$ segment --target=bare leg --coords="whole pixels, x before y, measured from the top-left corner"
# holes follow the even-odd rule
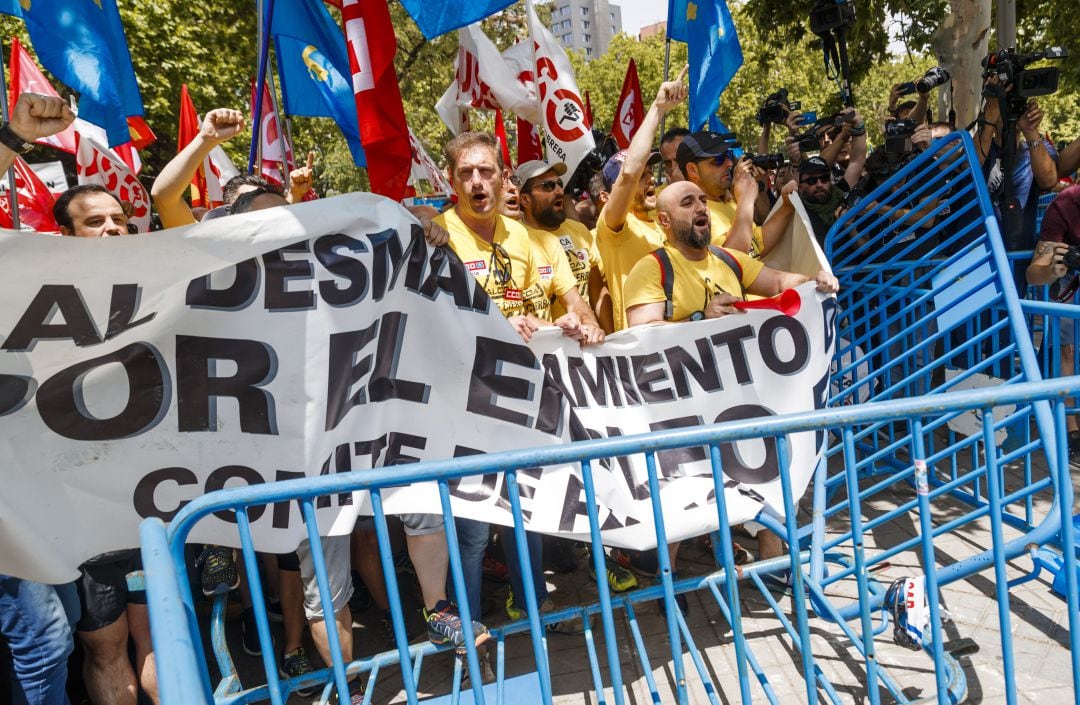
[[[147,606],[142,604],[129,604],[127,608],[127,615],[131,636],[135,644],[135,671],[143,690],[156,705],[159,703],[159,699],[156,676],[156,667],[151,638]]]
[[[419,580],[425,608],[432,611],[438,602],[446,599],[446,583],[449,561],[444,530],[432,533],[406,536],[409,554]]]
[[[681,542],[676,542],[674,543],[669,543],[667,547],[668,551],[670,567],[673,572],[677,570],[677,556]]]
[[[757,537],[759,548],[759,555],[760,559],[774,558],[784,554],[784,543],[778,535],[767,529],[763,528],[758,532]]]
[[[302,646],[303,629],[306,621],[303,606],[303,587],[300,572],[282,569],[278,570],[278,584],[283,620],[284,641],[282,653],[287,654]]]
[[[346,605],[334,616],[341,647],[342,657],[346,665],[353,660],[352,627],[352,618],[350,608]],[[326,622],[324,619],[312,619],[310,623],[312,639],[320,656],[327,665],[332,665],[332,657],[329,645]]]
[[[129,631],[127,616],[122,614],[116,622],[97,630],[77,633],[85,648],[84,673],[85,683],[90,700],[96,705],[137,705],[137,687],[127,648]]]
[[[352,548],[352,562],[354,567],[359,574],[372,597],[373,601],[378,609],[385,611],[389,609],[389,605],[376,535],[373,529],[361,529],[354,532]]]

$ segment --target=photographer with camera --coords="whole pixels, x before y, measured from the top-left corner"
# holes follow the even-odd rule
[[[1080,185],[1073,185],[1061,191],[1049,205],[1043,219],[1041,232],[1031,261],[1026,270],[1027,283],[1034,285],[1046,285],[1061,282],[1065,290],[1058,295],[1059,302],[1071,300],[1078,282],[1080,266]],[[1075,372],[1074,359],[1074,323],[1072,318],[1061,318],[1059,322],[1058,355],[1061,376],[1072,376]],[[1066,418],[1070,464],[1080,467],[1080,425],[1075,415],[1069,414]],[[1072,276],[1071,284],[1066,284],[1070,272]]]
[[[888,111],[891,116],[897,119],[910,120],[918,124],[924,123],[928,114],[930,94],[933,88],[943,85],[949,81],[951,77],[946,68],[935,66],[927,71],[923,76],[915,81],[895,84],[890,91],[888,105]],[[913,101],[898,102],[901,97],[912,94],[917,94],[917,100]]]
[[[828,230],[839,217],[843,209],[845,194],[859,183],[868,155],[864,121],[857,111],[850,109],[852,118],[841,130],[847,130],[850,137],[850,151],[847,165],[841,178],[834,183],[832,165],[825,159],[826,153],[800,161],[798,171],[798,193],[806,208],[816,239],[823,244]],[[836,147],[836,154],[839,154],[840,147]],[[839,144],[835,141],[831,146]]]

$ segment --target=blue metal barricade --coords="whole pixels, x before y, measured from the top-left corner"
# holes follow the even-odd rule
[[[825,245],[841,284],[831,410],[366,471],[215,492],[186,504],[169,525],[147,519],[141,531],[155,649],[163,704],[282,702],[301,685],[320,684],[322,702],[347,691],[350,677],[367,682],[365,701],[400,699],[415,704],[426,694],[446,695],[446,702],[553,702],[569,692],[589,692],[599,702],[833,702],[962,702],[981,669],[1000,681],[1001,702],[1017,702],[1017,664],[1010,590],[1030,589],[1035,581],[1017,576],[1015,562],[1050,550],[1064,566],[1073,566],[1072,489],[1065,439],[1066,399],[1078,393],[1080,378],[1042,381],[1025,316],[1070,315],[1063,306],[1019,300],[968,136],[955,134],[938,141],[837,222]],[[781,519],[764,513],[758,521],[787,540],[787,554],[737,567],[731,530],[714,534],[715,570],[677,578],[661,549],[657,583],[627,594],[613,595],[608,587],[593,481],[605,458],[645,454],[658,546],[667,545],[655,463],[656,453],[676,448],[705,447],[717,496],[723,496],[722,447],[747,439],[775,439],[786,511]],[[302,679],[280,679],[250,534],[250,511],[277,502],[301,501],[323,604],[331,603],[313,504],[318,497],[356,491],[370,493],[397,648],[343,663],[335,629],[328,630],[333,664]],[[505,472],[525,595],[519,596],[528,618],[493,627],[491,645],[479,650],[467,639],[465,659],[456,659],[427,642],[409,644],[381,493],[391,486],[417,482],[437,483],[442,501],[453,595],[465,594],[448,484],[457,478]],[[552,613],[542,613],[536,602],[517,486],[518,472],[559,463],[578,463],[589,516],[595,597]],[[262,648],[262,668],[253,682],[241,683],[224,639],[221,599],[208,628],[220,681],[212,684],[200,622],[184,563],[184,546],[194,524],[215,511],[235,516]],[[831,439],[808,498],[794,497],[788,472],[788,433],[818,431]],[[1061,570],[1066,608],[1052,640],[1071,665],[1063,685],[1080,704],[1080,640],[1075,569]],[[577,617],[583,625],[581,637],[553,648],[547,626]],[[977,643],[988,655],[976,665],[960,657],[964,629],[989,631]],[[707,622],[682,615],[674,596],[692,593],[706,600]],[[975,598],[953,596],[958,585],[976,585],[984,611],[969,624],[961,613]],[[917,575],[926,600],[891,596],[887,586]],[[572,684],[565,677],[565,657],[571,649],[588,674]],[[662,629],[654,629],[649,602],[662,604]],[[948,627],[941,606],[951,598],[956,626]],[[495,660],[494,683],[480,688],[490,658]],[[723,502],[716,504],[718,526],[729,526]],[[723,624],[721,638],[705,624]]]

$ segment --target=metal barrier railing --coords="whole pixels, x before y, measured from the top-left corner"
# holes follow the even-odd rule
[[[926,452],[939,420],[972,409],[982,410],[980,442],[990,449],[997,424],[993,409],[1054,398],[1059,428],[1064,420],[1062,400],[1080,389],[1078,377],[845,407],[824,411],[533,450],[510,452],[219,491],[190,502],[168,527],[153,518],[142,524],[143,550],[156,654],[169,667],[160,669],[159,684],[164,704],[214,702],[201,649],[202,639],[184,566],[184,541],[197,521],[217,511],[236,512],[247,571],[259,574],[246,518],[253,507],[298,499],[304,504],[314,555],[321,555],[312,503],[317,497],[355,491],[371,492],[380,544],[385,542],[388,527],[379,500],[383,489],[404,483],[435,482],[446,500],[450,480],[502,470],[511,481],[518,469],[578,461],[587,495],[600,458],[645,453],[651,482],[656,484],[655,453],[668,449],[706,446],[718,489],[722,483],[721,445],[756,438],[776,438],[782,459],[781,481],[791,504],[785,435],[802,431],[827,430],[841,435],[839,462],[853,468],[857,453],[855,439],[864,429],[901,421],[909,430],[907,477],[916,479],[903,506],[917,515],[921,534],[909,548],[920,556],[926,572],[931,631],[924,648],[934,668],[938,702],[960,702],[966,689],[963,669],[944,650],[937,604],[951,568],[936,557],[935,540],[955,527],[944,507],[949,487],[918,491],[920,472],[934,462]],[[859,541],[846,552],[832,542],[816,542],[806,551],[791,541],[787,556],[735,568],[730,531],[719,531],[720,568],[712,574],[675,581],[667,571],[658,585],[615,598],[608,593],[602,565],[603,548],[595,503],[590,495],[589,514],[599,602],[540,616],[533,600],[526,605],[529,619],[494,629],[499,673],[505,673],[506,638],[521,631],[530,633],[544,703],[553,699],[543,626],[573,616],[600,615],[606,651],[607,682],[588,619],[584,639],[597,694],[611,693],[612,702],[625,703],[623,670],[614,623],[616,613],[623,613],[644,665],[649,662],[634,606],[667,597],[666,617],[678,631],[669,648],[672,663],[681,663],[684,646],[706,693],[717,703],[715,686],[691,630],[671,599],[676,592],[707,590],[732,628],[741,702],[781,702],[742,627],[743,613],[740,580],[750,582],[783,626],[806,678],[806,702],[816,702],[820,693],[834,703],[840,701],[811,644],[811,622],[833,621],[861,661],[869,702],[880,702],[879,686],[898,702],[915,702],[904,695],[905,683],[880,666],[874,636],[887,626],[888,620],[875,624],[885,589],[871,577],[872,558]],[[311,681],[342,688],[345,673],[367,674],[370,694],[383,670],[397,663],[406,699],[416,703],[419,671],[436,647],[407,644],[400,610],[393,615],[397,650],[347,664],[340,662],[299,682],[278,680],[264,614],[259,621],[268,683],[243,690],[233,681],[215,697],[218,703],[282,701],[286,690]],[[1005,682],[1013,680],[1008,585],[1001,575],[1012,552],[1001,507],[1012,497],[1004,484],[1008,473],[999,453],[989,453],[985,464],[969,473],[985,481],[988,507],[977,520],[990,530],[990,559],[978,567],[995,571]],[[1058,518],[1072,508],[1072,488],[1066,467],[1063,435],[1059,435],[1041,487],[1051,533],[1069,556],[1076,550],[1071,531],[1061,532]],[[859,474],[845,474],[853,533],[870,530],[860,519],[868,504]],[[772,595],[763,578],[790,569],[793,595],[806,595],[786,608]],[[1075,571],[1068,573],[1069,636],[1074,662],[1080,657]],[[842,578],[855,578],[855,600],[838,600],[829,593]],[[789,536],[797,535],[795,511],[769,524]],[[815,524],[819,524],[826,494],[819,482],[812,501]],[[452,537],[448,537],[452,574],[460,582],[460,560]],[[400,595],[389,565],[386,578],[393,605]],[[481,682],[474,649],[466,659],[475,683]],[[461,688],[461,667],[455,667],[451,691],[456,694]],[[256,607],[262,598],[257,579],[251,580]],[[679,678],[678,699],[685,703],[685,678]],[[326,590],[326,574],[315,563],[321,589]],[[726,526],[724,504],[716,505],[721,526]],[[663,515],[656,515],[658,538],[663,539]],[[447,500],[443,516],[452,527],[452,512]],[[514,534],[520,545],[526,536],[519,523]],[[650,681],[648,688],[659,703],[659,686]],[[926,663],[915,670],[924,686]],[[1073,674],[1074,689],[1080,676],[1079,662]],[[519,567],[527,575],[530,563],[523,559]],[[840,566],[834,573],[821,569],[827,564]]]

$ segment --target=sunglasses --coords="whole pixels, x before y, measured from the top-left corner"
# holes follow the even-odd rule
[[[555,179],[551,180],[547,180],[532,184],[529,190],[532,191],[538,189],[549,193],[563,187],[563,183],[561,179]]]
[[[802,179],[800,179],[800,183],[810,186],[814,185],[818,183],[826,183],[830,181],[831,177],[827,174],[823,174],[818,176],[812,176]]]
[[[723,153],[704,160],[702,161],[711,161],[716,166],[722,166],[729,161],[734,161],[734,153],[730,150],[728,150]]]

